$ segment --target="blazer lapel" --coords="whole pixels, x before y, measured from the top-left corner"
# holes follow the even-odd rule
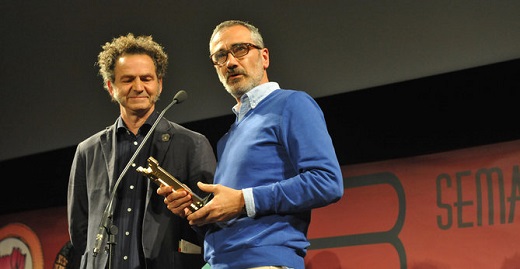
[[[170,140],[173,139],[173,129],[166,119],[162,118],[159,122],[153,135],[151,155],[160,163],[164,161],[166,152],[167,153],[170,146],[171,145]]]
[[[104,157],[104,164],[106,168],[109,179],[110,193],[114,187],[115,181],[114,175],[115,155],[115,140],[116,142],[115,133],[115,129],[116,123],[114,125],[107,127],[104,134],[100,138],[101,149]]]

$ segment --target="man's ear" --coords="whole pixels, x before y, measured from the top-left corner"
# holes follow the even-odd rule
[[[114,93],[114,89],[112,87],[112,82],[109,81],[111,80],[107,80],[106,82],[107,86],[107,90],[110,94],[111,96],[112,94],[113,91]]]
[[[262,54],[261,55],[263,59],[263,65],[265,71],[269,66],[269,52],[267,48],[263,48],[262,50]]]
[[[107,90],[112,97],[113,95],[113,86],[110,80],[107,80],[106,82]]]

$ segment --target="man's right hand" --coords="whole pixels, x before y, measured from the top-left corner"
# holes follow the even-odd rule
[[[193,201],[192,202],[191,196],[188,192],[184,190],[180,190],[176,191],[170,186],[162,186],[157,189],[157,194],[161,195],[161,196],[165,197],[164,202],[169,210],[173,213],[183,218],[184,218],[191,213],[189,207]]]

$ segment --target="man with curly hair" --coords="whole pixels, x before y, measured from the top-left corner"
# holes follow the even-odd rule
[[[201,253],[197,253],[197,246],[187,251],[179,243],[202,246],[202,238],[190,226],[186,220],[171,213],[163,202],[164,198],[156,193],[157,185],[135,170],[139,166],[147,166],[147,158],[153,156],[164,169],[196,192],[202,195],[196,185],[198,181],[212,183],[216,163],[212,147],[205,136],[183,127],[164,118],[160,119],[147,142],[143,140],[159,116],[155,105],[161,93],[168,62],[168,57],[162,46],[153,40],[151,36],[135,36],[131,33],[106,42],[98,56],[99,74],[103,77],[104,86],[111,98],[120,107],[120,115],[112,125],[82,141],[77,147],[70,173],[68,193],[68,211],[69,231],[79,268],[144,268],[173,269],[200,268],[204,263]],[[111,246],[111,256],[105,248],[94,252],[104,213],[115,187],[116,194],[113,204],[112,224],[118,229],[107,228],[104,246]],[[125,169],[139,146],[142,150],[137,154],[130,169]],[[125,174],[119,185],[115,184],[121,174]]]

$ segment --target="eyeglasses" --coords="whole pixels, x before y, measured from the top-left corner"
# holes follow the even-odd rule
[[[239,58],[244,56],[247,55],[250,50],[251,47],[258,49],[262,48],[258,46],[250,43],[239,43],[231,46],[232,47],[228,50],[221,50],[214,53],[210,55],[210,58],[213,64],[216,65],[223,66],[226,62],[228,58],[229,53],[231,53],[235,58]]]

